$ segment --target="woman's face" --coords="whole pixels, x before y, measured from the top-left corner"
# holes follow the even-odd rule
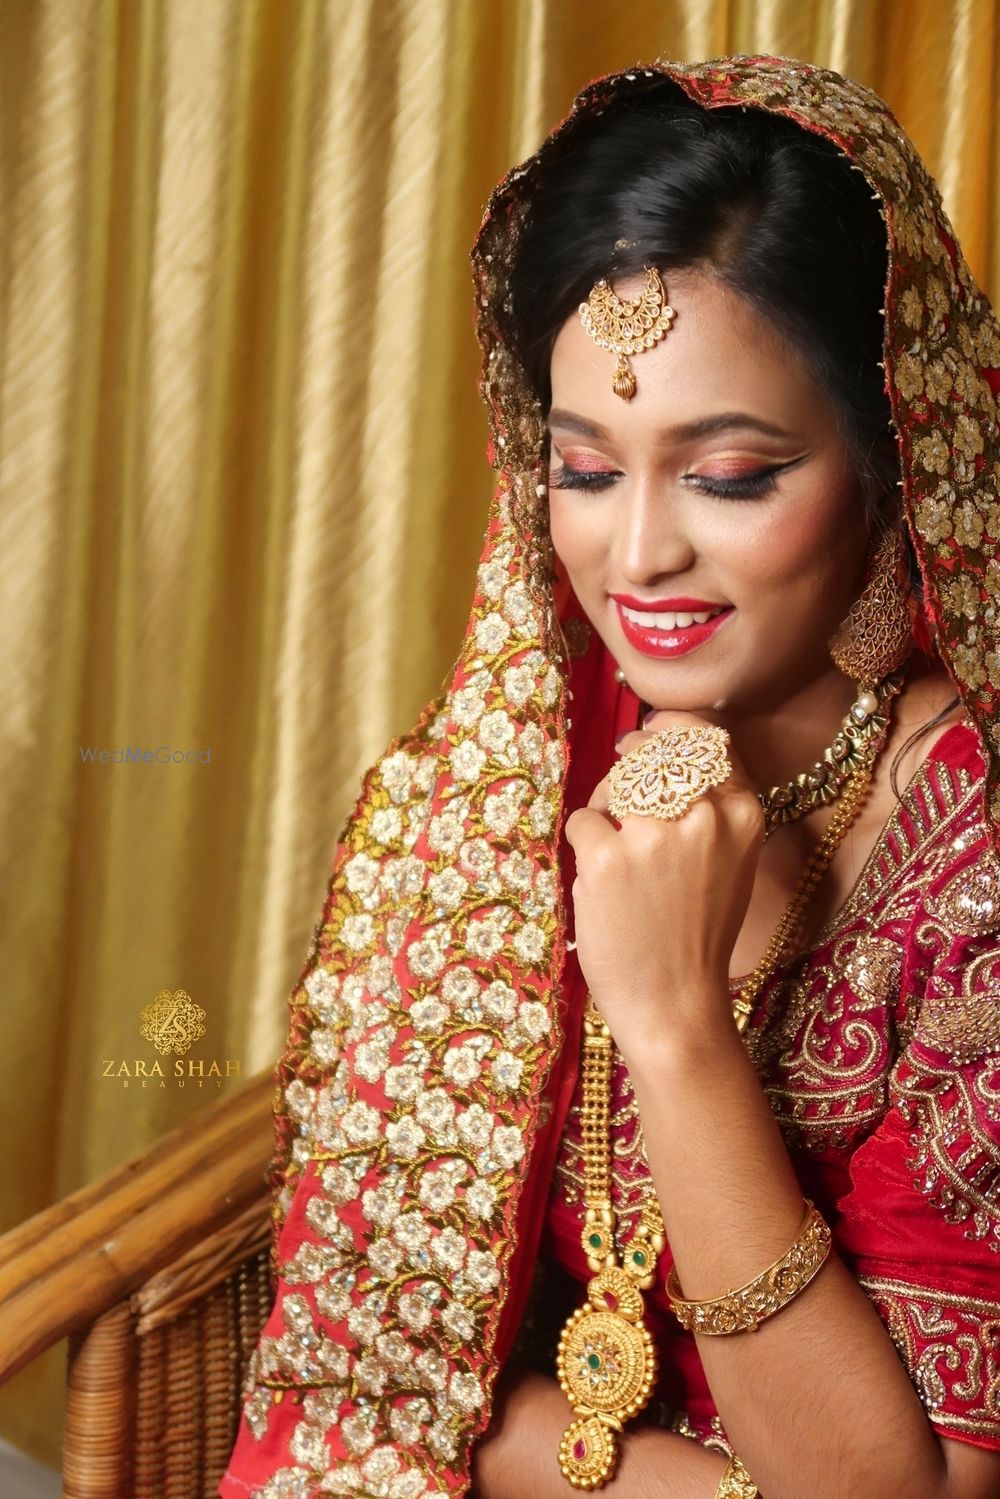
[[[615,355],[595,344],[574,312],[556,337],[551,362],[549,501],[551,536],[581,605],[638,696],[655,707],[768,709],[832,668],[827,642],[860,589],[868,543],[858,482],[836,422],[835,410],[798,356],[763,317],[709,273],[690,270],[662,278],[675,318],[661,342],[629,359],[638,387],[630,402],[611,390]],[[723,610],[717,624],[684,635],[685,621],[663,616]],[[642,273],[615,282],[614,291],[627,299],[646,285]],[[634,625],[622,614],[621,595],[631,596]]]

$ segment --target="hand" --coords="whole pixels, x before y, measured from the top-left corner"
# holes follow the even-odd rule
[[[577,872],[572,888],[578,958],[593,998],[623,1054],[641,1055],[644,1048],[662,1038],[672,1016],[692,1019],[692,1008],[711,1011],[693,1018],[717,1023],[729,1018],[728,979],[731,955],[749,905],[764,834],[764,810],[730,744],[726,749],[733,768],[728,779],[697,798],[680,817],[670,820],[627,814],[617,830],[608,809],[608,777],[597,785],[586,808],[577,808],[566,820],[566,836],[575,853]],[[710,725],[712,716],[665,709],[651,715],[646,728],[625,734],[618,747],[623,755],[657,730],[677,725]]]

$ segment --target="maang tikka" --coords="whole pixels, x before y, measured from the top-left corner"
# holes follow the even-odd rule
[[[647,265],[644,269],[647,288],[635,299],[623,299],[614,292],[606,278],[600,278],[592,288],[587,301],[579,304],[579,313],[583,327],[599,346],[618,355],[612,379],[614,393],[628,401],[635,395],[636,380],[626,357],[652,347],[665,335],[675,315],[674,309],[666,304],[665,290],[657,269]],[[628,241],[618,240],[615,247],[627,246]]]

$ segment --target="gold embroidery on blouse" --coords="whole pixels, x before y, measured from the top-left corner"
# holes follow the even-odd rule
[[[921,1173],[916,1183],[934,1205],[942,1210],[948,1223],[962,1225],[965,1238],[983,1242],[1000,1256],[1000,1154],[995,1133],[988,1132],[982,1120],[1000,1121],[1000,1055],[992,1067],[985,1066],[968,1077],[955,1066],[931,1064],[920,1059],[915,1051],[909,1054],[910,1069],[892,1079],[892,1095],[904,1118],[912,1125],[910,1166]]]
[[[887,1108],[889,1072],[913,1029],[914,1013],[899,1010],[901,949],[892,939],[846,928],[859,922],[902,933],[911,925],[930,873],[953,855],[948,834],[970,813],[979,827],[981,783],[966,772],[927,758],[918,768],[882,830],[844,907],[822,930],[812,950],[801,957],[802,971],[785,987],[786,1005],[781,1011],[781,985],[772,990],[759,1024],[752,1032],[751,1054],[788,1143],[815,1151],[846,1150],[880,1120]],[[820,961],[815,955],[817,945],[830,944],[829,955]],[[903,825],[903,808],[910,812],[911,825]]]
[[[991,932],[1000,927],[1000,865],[994,852],[987,847],[982,850],[975,865],[962,867],[928,906],[929,914],[937,916],[953,933],[964,935],[974,935]]]
[[[992,988],[978,993],[966,992],[959,997],[937,996],[925,998],[913,1035],[914,1041],[925,1047],[947,1054],[952,1062],[961,1065],[983,1056],[1000,1054],[1000,984],[995,977]],[[1000,955],[993,953],[987,955],[993,968],[1000,966]],[[973,964],[963,977],[963,988],[967,988]]]
[[[900,964],[898,947],[886,938],[862,935],[844,964],[844,977],[856,997],[858,1009],[866,1010],[882,1008],[898,984]]]
[[[981,795],[981,780],[962,767],[954,767],[928,756],[920,763],[883,826],[845,903],[819,932],[813,946],[822,946],[855,917],[870,913],[889,883],[912,898],[919,895],[908,878],[916,865],[927,861],[931,857],[929,845]],[[937,852],[938,861],[946,858],[949,852],[943,843]],[[935,788],[944,805],[944,810],[939,812],[933,793]],[[903,809],[910,813],[911,827],[903,823]]]
[[[861,1275],[858,1281],[876,1305],[912,1379],[930,1420],[943,1432],[1000,1437],[1000,1303],[951,1292],[946,1293],[895,1279]],[[950,1397],[967,1408],[961,1413],[944,1409]]]

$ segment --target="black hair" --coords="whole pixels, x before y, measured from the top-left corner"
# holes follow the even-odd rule
[[[884,220],[867,178],[834,143],[782,115],[738,105],[704,109],[667,78],[662,78],[578,118],[549,153],[527,208],[510,272],[504,333],[544,414],[551,405],[550,360],[555,337],[600,276],[621,280],[651,263],[665,273],[686,268],[709,271],[765,317],[797,352],[832,402],[861,486],[866,529],[877,532],[899,521],[899,454],[882,367],[884,327],[883,302],[889,260]],[[921,599],[924,585],[909,537],[903,529],[911,586]]]

